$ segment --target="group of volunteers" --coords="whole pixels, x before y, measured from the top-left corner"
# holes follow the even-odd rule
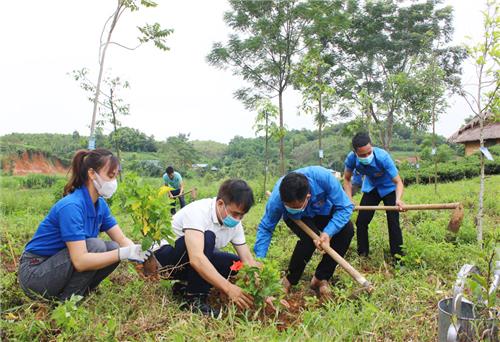
[[[352,149],[345,161],[343,188],[330,170],[317,166],[304,167],[289,173],[277,181],[269,197],[264,214],[258,226],[254,248],[255,258],[247,244],[241,221],[254,204],[253,191],[243,179],[227,179],[220,186],[216,197],[197,200],[185,206],[183,181],[181,175],[169,166],[163,178],[165,184],[172,188],[169,194],[174,203],[171,209],[173,216],[171,225],[176,238],[173,244],[166,243],[146,251],[126,237],[111,213],[105,199],[111,197],[117,189],[118,160],[110,151],[103,149],[77,151],[72,162],[70,179],[64,189],[64,197],[55,204],[39,226],[32,239],[27,244],[20,260],[19,282],[27,296],[64,300],[74,294],[84,296],[92,290],[116,268],[121,261],[143,262],[149,258],[154,258],[159,266],[171,269],[171,278],[178,280],[172,287],[174,295],[181,298],[184,307],[208,315],[217,315],[218,311],[209,305],[206,297],[213,286],[225,295],[242,310],[253,305],[253,298],[228,280],[233,262],[240,261],[247,265],[261,267],[259,259],[266,257],[275,228],[281,219],[298,238],[282,283],[285,293],[298,283],[315,250],[327,242],[341,257],[346,254],[354,234],[354,227],[350,220],[354,209],[353,186],[355,180],[362,191],[361,205],[377,205],[382,201],[387,205],[398,205],[403,212],[403,183],[388,152],[372,145],[368,133],[357,133],[352,140]],[[338,265],[329,255],[324,255],[318,265],[309,285],[319,296],[326,297],[330,295],[329,281]],[[387,211],[387,218],[391,253],[397,262],[402,255],[402,235],[399,223],[399,211]],[[368,227],[375,211],[360,211],[356,221],[358,255],[369,256]],[[314,241],[298,227],[294,220],[300,219],[319,235],[319,239]],[[237,254],[222,251],[230,242]],[[107,241],[98,238],[99,232],[105,232],[111,240]],[[180,200],[181,211],[175,212],[175,198]]]

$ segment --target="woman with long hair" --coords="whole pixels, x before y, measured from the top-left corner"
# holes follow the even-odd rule
[[[20,260],[19,273],[19,281],[22,288],[29,297],[40,295],[46,298],[64,300],[74,294],[85,296],[112,272],[118,265],[121,260],[129,260],[143,263],[150,255],[149,251],[143,252],[140,245],[136,244],[126,237],[112,215],[104,198],[110,198],[117,189],[117,177],[119,170],[119,161],[111,152],[105,149],[80,150],[75,153],[72,161],[70,178],[64,189],[64,197],[55,204],[39,226],[33,237],[26,246]],[[112,241],[105,241],[98,238],[99,232],[105,232]]]

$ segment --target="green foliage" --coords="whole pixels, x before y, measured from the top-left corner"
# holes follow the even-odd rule
[[[29,189],[34,189],[49,188],[53,186],[61,177],[51,175],[37,174],[31,174],[20,179],[20,183],[21,187]]]
[[[109,136],[109,143],[113,148],[113,141],[124,151],[131,151],[135,152],[139,151],[150,152],[156,152],[157,150],[156,144],[153,136],[148,136],[144,133],[136,129],[127,127],[121,127],[116,130],[116,132],[112,132]]]
[[[121,190],[117,196],[123,209],[130,214],[133,220],[133,224],[136,235],[142,235],[142,246],[143,250],[150,248],[153,243],[160,243],[161,239],[167,239],[171,244],[174,235],[171,227],[170,200],[165,196],[169,188],[164,187],[160,190],[145,182],[135,174],[127,174],[120,188]]]
[[[198,151],[196,151],[193,145],[189,140],[189,134],[180,134],[177,136],[168,137],[164,143],[160,144],[159,148],[162,158],[166,165],[172,165],[176,169],[182,171],[191,169],[193,163],[195,163],[200,158]]]
[[[446,86],[453,89],[459,80],[460,64],[465,54],[463,50],[457,47],[445,46],[451,40],[452,24],[452,10],[450,6],[440,7],[434,2],[428,1],[424,3],[404,3],[394,0],[382,1],[347,1],[344,6],[333,10],[328,6],[321,10],[323,15],[313,16],[313,25],[319,28],[321,44],[326,47],[323,52],[332,68],[332,82],[345,107],[354,108],[363,115],[372,118],[382,146],[386,148],[391,147],[392,131],[396,118],[404,112],[404,102],[399,100],[403,88],[401,82],[395,82],[395,78],[402,76],[408,78],[412,70],[424,70],[434,58],[429,57],[435,55],[438,66],[444,70]]]
[[[52,312],[51,317],[55,322],[58,327],[63,330],[70,335],[76,333],[81,327],[81,325],[88,321],[88,314],[87,310],[78,304],[83,298],[82,296],[72,295],[70,299],[66,301],[59,304]]]
[[[457,160],[440,163],[438,163],[438,181],[443,182],[455,181],[467,178],[477,177],[480,173],[480,162],[478,154],[476,154]],[[495,161],[485,161],[485,174],[490,175],[500,174],[500,155],[497,155],[496,148],[489,149],[495,157]],[[407,186],[416,182],[416,175],[415,168],[407,164],[402,164],[400,167],[400,174]],[[428,183],[432,183],[434,178],[434,165],[430,164],[425,164],[419,169],[420,182],[425,184]]]
[[[138,38],[141,43],[146,43],[152,41],[156,47],[167,52],[170,49],[166,45],[166,38],[175,30],[171,29],[162,29],[159,23],[155,23],[153,24],[147,24],[142,27],[137,27],[142,34],[142,36]]]
[[[277,300],[283,296],[283,288],[280,279],[280,272],[276,262],[266,259],[263,263],[262,268],[243,265],[243,269],[239,270],[237,277],[238,277],[236,284],[249,294],[253,296],[256,306],[261,307],[265,306],[265,300],[269,297],[275,297]]]

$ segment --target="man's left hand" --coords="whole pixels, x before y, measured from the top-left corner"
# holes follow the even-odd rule
[[[323,243],[330,244],[330,236],[326,233],[322,232],[319,237],[319,239],[314,240],[314,243],[317,249],[318,249],[322,252],[324,252],[323,248],[321,246]]]

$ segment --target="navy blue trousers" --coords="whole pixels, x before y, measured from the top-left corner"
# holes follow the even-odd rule
[[[155,256],[163,267],[175,267],[171,275],[173,279],[187,281],[187,292],[191,294],[204,294],[208,293],[212,285],[207,282],[193,269],[189,263],[189,259],[184,237],[181,237],[175,241],[175,246],[165,245],[155,252]],[[229,276],[232,263],[239,260],[238,256],[232,253],[222,252],[215,248],[215,234],[211,231],[204,232],[204,253],[209,260],[220,274],[226,278]],[[181,267],[178,265],[184,265]]]

